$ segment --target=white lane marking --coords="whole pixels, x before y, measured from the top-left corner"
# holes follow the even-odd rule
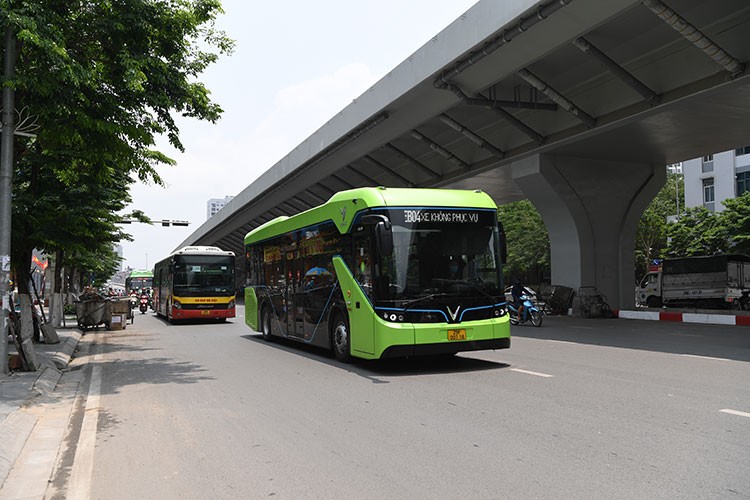
[[[555,376],[553,375],[547,374],[531,371],[524,370],[522,369],[512,368],[509,370],[514,371],[520,373],[536,376],[546,378],[551,378]]]
[[[712,360],[723,361],[732,361],[730,360],[731,359],[706,356],[698,355],[685,354],[681,354],[681,356],[693,358]]]
[[[90,498],[91,482],[94,465],[94,454],[99,411],[102,380],[102,366],[94,365],[92,371],[89,391],[87,397],[83,420],[71,471],[68,489],[66,498],[84,500]],[[101,355],[98,351],[91,361],[97,363]]]
[[[750,413],[729,409],[722,409],[718,411],[725,413],[733,415],[745,417],[750,418]]]
[[[545,342],[549,342],[566,344],[573,345],[580,345],[579,343],[575,342],[567,341],[552,339],[535,339],[533,340],[537,340]],[[516,339],[518,338],[517,336]]]

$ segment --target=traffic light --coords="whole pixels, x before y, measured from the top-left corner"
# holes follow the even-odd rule
[[[190,222],[182,220],[175,220],[163,219],[160,221],[153,221],[153,223],[160,223],[162,227],[179,226],[189,226]],[[134,222],[142,222],[137,219],[123,217],[118,220],[117,223],[122,224],[130,224]]]

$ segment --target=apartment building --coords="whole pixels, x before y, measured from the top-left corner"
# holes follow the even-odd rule
[[[207,203],[207,219],[214,215],[231,201],[235,196],[227,196],[223,199],[209,199]]]
[[[750,146],[745,146],[733,150],[712,154],[682,162],[682,172],[684,177],[685,207],[705,206],[710,211],[721,211],[725,207],[721,204],[724,200],[734,198],[741,195],[746,191],[750,191]]]

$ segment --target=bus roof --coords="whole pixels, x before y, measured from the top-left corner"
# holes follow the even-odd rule
[[[173,257],[183,255],[204,256],[208,255],[228,257],[235,257],[235,253],[231,251],[226,251],[214,246],[200,246],[194,245],[180,248],[181,249],[176,250],[163,259],[155,263],[155,268],[168,265],[168,263]]]
[[[290,217],[282,216],[272,220],[247,233],[245,240],[246,244],[266,239],[284,233],[330,220],[334,222],[341,233],[347,232],[351,227],[355,214],[365,209],[379,207],[430,207],[496,209],[496,205],[490,196],[480,190],[454,190],[444,189],[367,187],[337,192],[325,203]]]
[[[169,256],[182,255],[207,255],[234,256],[234,252],[229,251],[225,251],[217,247],[211,246],[186,246],[175,251]]]
[[[146,277],[153,277],[153,272],[149,270],[134,270],[130,273],[129,278]]]

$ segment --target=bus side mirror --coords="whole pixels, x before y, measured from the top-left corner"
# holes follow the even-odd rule
[[[380,221],[375,225],[375,236],[377,248],[381,256],[385,257],[391,255],[393,251],[393,242],[392,227],[390,222]]]

